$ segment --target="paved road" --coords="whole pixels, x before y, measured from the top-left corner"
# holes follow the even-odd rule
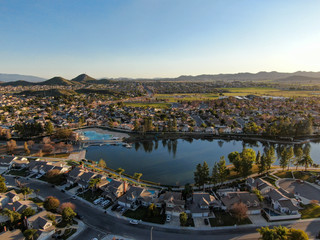
[[[310,200],[316,200],[320,201],[320,190],[307,183],[299,183],[295,180],[288,180],[290,179],[286,180],[279,181],[279,186],[287,191],[291,193],[297,194],[297,193],[301,196]]]
[[[124,236],[125,237],[135,239],[150,239],[150,233],[151,227],[144,225],[132,225],[128,223],[128,221],[108,215],[99,210],[92,207],[86,203],[79,200],[72,200],[70,196],[47,184],[42,182],[34,181],[32,179],[24,181],[27,182],[28,186],[34,189],[40,189],[40,196],[44,197],[51,196],[55,196],[62,202],[70,201],[76,205],[77,212],[84,217],[83,221],[88,225],[91,232],[85,233],[83,237],[91,236],[96,233],[100,232]],[[256,232],[256,227],[251,227],[228,229],[218,230],[202,231],[167,229],[156,227],[153,228],[153,240],[164,239],[168,240],[171,239],[179,239],[183,240],[192,239],[216,239],[214,240],[240,239],[245,240],[257,239],[260,237]],[[307,222],[303,221],[300,221],[291,226],[307,231],[310,236],[314,236],[319,232],[320,226],[320,221]],[[14,184],[14,179],[11,177],[5,177],[10,184]],[[80,236],[80,239],[85,239]]]

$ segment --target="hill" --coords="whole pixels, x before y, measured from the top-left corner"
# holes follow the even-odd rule
[[[78,94],[74,91],[70,90],[54,89],[49,89],[51,90],[47,90],[33,91],[32,90],[24,91],[17,93],[14,95],[18,95],[35,96],[65,96],[74,95]]]
[[[1,86],[32,86],[37,84],[33,82],[30,82],[22,80],[18,80],[18,81],[7,82],[1,83]]]
[[[315,84],[320,83],[320,77],[318,78],[311,77],[305,76],[291,76],[289,77],[276,80],[275,81],[275,82],[280,83],[293,83],[298,84],[296,83],[307,84]]]
[[[0,73],[0,82],[7,82],[21,80],[32,82],[40,82],[45,80],[44,78],[28,75],[12,74],[8,74]]]
[[[82,74],[76,77],[71,80],[73,82],[78,82],[82,83],[96,81],[96,79],[89,76],[85,74]]]
[[[52,85],[65,86],[69,86],[75,84],[70,81],[61,77],[54,77],[50,79],[36,84],[39,85]]]

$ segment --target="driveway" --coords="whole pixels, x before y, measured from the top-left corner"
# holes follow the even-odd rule
[[[279,186],[283,189],[291,193],[300,195],[301,196],[307,199],[312,200],[318,200],[320,203],[320,190],[307,183],[303,182],[304,183],[300,183],[295,180],[285,179],[286,180],[279,181]]]
[[[251,221],[254,225],[261,226],[259,225],[266,224],[267,226],[268,221],[267,223],[266,219],[259,214],[255,215],[250,215],[248,216]]]

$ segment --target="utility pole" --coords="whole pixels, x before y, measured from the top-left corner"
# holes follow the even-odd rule
[[[151,227],[150,238],[152,240],[152,235],[153,227]]]

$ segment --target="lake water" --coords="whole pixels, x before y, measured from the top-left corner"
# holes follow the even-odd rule
[[[132,148],[129,149],[122,146],[91,146],[87,148],[86,158],[92,160],[99,161],[102,157],[106,162],[108,167],[115,169],[120,167],[126,170],[124,172],[131,175],[138,172],[143,174],[142,179],[144,179],[164,184],[175,185],[183,185],[186,183],[193,183],[193,173],[198,163],[207,162],[211,170],[215,162],[219,160],[221,156],[225,156],[226,161],[229,164],[227,156],[230,152],[235,151],[241,152],[244,146],[252,148],[256,151],[260,150],[262,154],[264,146],[261,142],[247,142],[236,140],[227,141],[223,140],[194,140],[190,141],[179,139],[180,140],[152,141],[148,141],[140,143],[134,143]],[[311,147],[311,156],[315,163],[320,163],[319,159],[320,147],[319,143],[310,143]]]

